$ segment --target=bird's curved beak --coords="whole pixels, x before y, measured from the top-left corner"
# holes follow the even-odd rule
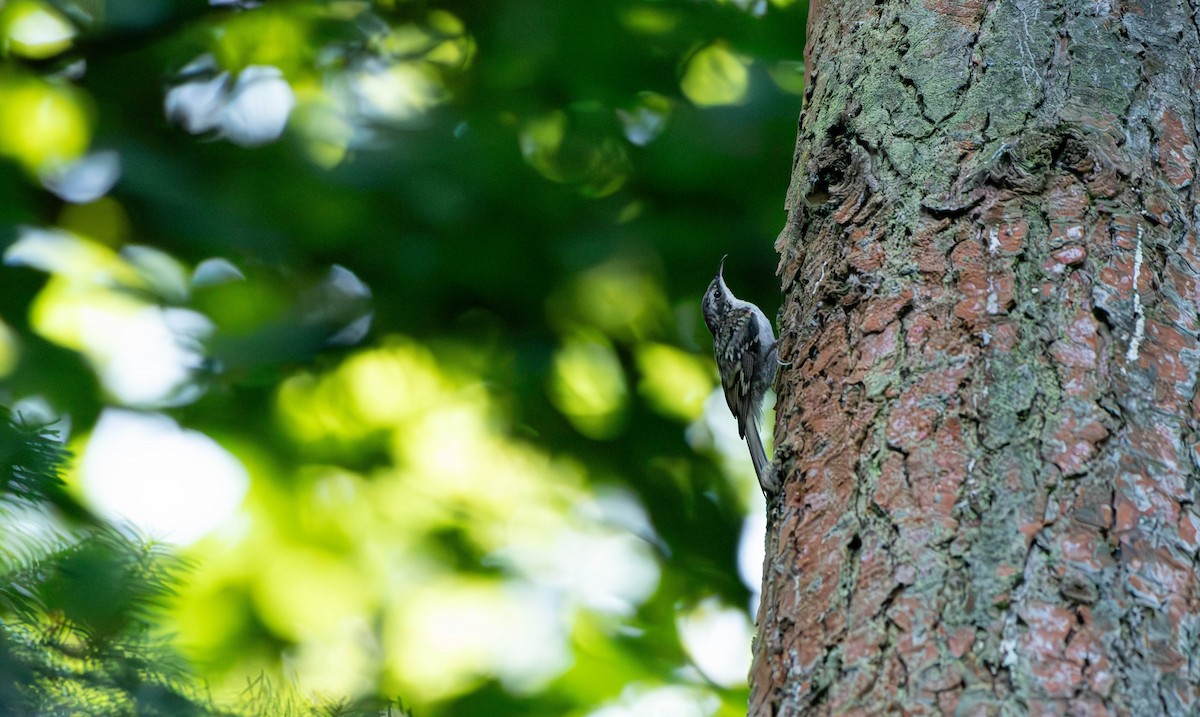
[[[728,255],[727,254],[722,257],[719,265],[718,272],[717,276],[723,280],[723,265]]]

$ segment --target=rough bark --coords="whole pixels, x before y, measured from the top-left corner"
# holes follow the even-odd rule
[[[821,4],[808,27],[811,78],[788,198],[789,221],[778,242],[785,302],[781,311],[781,369],[776,437],[786,487],[772,510],[749,714],[1200,715],[1200,516],[1196,504],[1199,463],[1200,208],[1195,183],[1200,105],[1200,0],[926,0],[896,1],[841,0]]]

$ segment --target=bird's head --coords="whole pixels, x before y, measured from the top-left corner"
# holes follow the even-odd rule
[[[723,264],[727,255],[722,258],[716,275],[705,292],[702,303],[702,311],[705,322],[711,332],[715,332],[721,316],[727,311],[731,303],[732,295],[723,279]]]

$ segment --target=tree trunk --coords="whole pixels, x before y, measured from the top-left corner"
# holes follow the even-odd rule
[[[1200,100],[1200,0],[910,0],[814,0],[808,30],[811,77],[788,198],[789,221],[777,244],[782,255],[781,368],[776,436],[786,487],[772,507],[749,714],[1200,715],[1200,516],[1196,504],[1199,461],[1200,259],[1196,230],[1200,210],[1194,182]]]

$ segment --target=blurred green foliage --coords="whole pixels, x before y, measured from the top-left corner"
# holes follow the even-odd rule
[[[717,388],[698,302],[722,254],[737,293],[770,308],[778,303],[771,242],[779,229],[800,100],[805,2],[667,0],[448,2],[342,0],[185,2],[169,0],[0,0],[0,399],[28,424],[52,423],[62,438],[14,427],[1,436],[0,526],[24,547],[3,562],[0,661],[12,715],[89,705],[104,714],[206,713],[217,703],[245,713],[289,713],[296,695],[333,713],[402,697],[422,715],[734,715],[745,709],[746,611],[754,586],[737,561],[761,498]],[[177,529],[194,517],[200,526],[173,551],[107,525],[121,514],[152,534],[160,528],[119,507],[140,504],[141,513]],[[52,695],[39,680],[54,671],[79,675],[90,691]],[[66,445],[80,456],[57,481]],[[12,458],[34,445],[42,462]]]
[[[207,714],[215,712],[199,698],[200,691],[154,627],[180,566],[180,559],[154,544],[137,540],[101,525],[64,492],[60,472],[66,456],[55,434],[14,422],[7,411],[0,410],[0,475],[6,479],[0,492],[0,560],[4,575],[0,588],[0,675],[0,713],[15,716],[78,712],[84,705],[94,714],[127,714],[137,705],[147,715]],[[48,510],[69,517],[55,525],[45,519]]]

